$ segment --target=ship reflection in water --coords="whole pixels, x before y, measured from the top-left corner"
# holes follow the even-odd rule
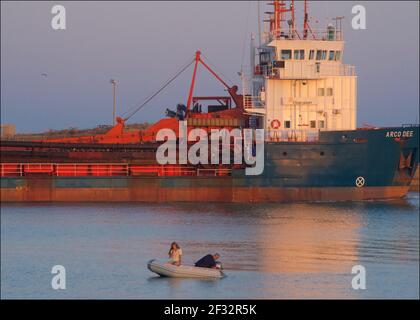
[[[1,286],[2,298],[183,298],[419,298],[419,198],[418,193],[410,193],[406,200],[381,202],[321,203],[285,205],[185,204],[146,205],[142,204],[82,205],[70,204],[2,205],[1,248]],[[177,240],[184,250],[184,263],[190,263],[210,252],[219,252],[228,278],[216,281],[158,278],[147,270],[146,263],[150,258],[165,258],[172,240]],[[67,276],[67,290],[59,292],[50,289],[51,267],[57,264],[65,265]],[[351,284],[352,277],[351,270],[354,265],[364,265],[367,273],[367,290],[353,290]]]

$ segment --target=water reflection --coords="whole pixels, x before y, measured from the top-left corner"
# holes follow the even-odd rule
[[[25,297],[51,296],[50,290],[43,291],[39,286],[25,286],[40,277],[49,277],[49,273],[42,273],[52,264],[60,263],[71,266],[72,272],[82,274],[78,289],[67,293],[73,297],[156,298],[291,298],[353,297],[355,293],[350,287],[352,265],[361,264],[369,267],[370,277],[368,297],[388,297],[391,293],[399,297],[418,295],[418,284],[419,236],[419,195],[413,193],[405,200],[377,202],[243,205],[231,204],[2,204],[2,289],[6,296]],[[166,259],[171,241],[177,241],[184,251],[184,264],[192,264],[207,253],[219,252],[228,278],[220,280],[172,279],[155,277],[146,267],[147,261],[154,258]],[[23,283],[17,290],[16,282]],[[392,289],[386,287],[388,282]]]
[[[256,250],[259,270],[265,272],[297,273],[324,272],[347,272],[357,259],[357,247],[355,243],[346,240],[359,238],[359,230],[362,220],[358,212],[350,211],[346,208],[336,208],[332,209],[327,205],[309,205],[302,204],[290,206],[286,208],[269,208],[269,215],[273,217],[261,223],[256,240],[257,246]]]

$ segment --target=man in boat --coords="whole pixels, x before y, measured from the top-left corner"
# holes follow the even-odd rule
[[[217,265],[216,260],[220,258],[220,256],[218,253],[212,254],[214,255],[209,254],[205,256],[196,262],[195,265],[196,267],[211,268],[217,268]]]

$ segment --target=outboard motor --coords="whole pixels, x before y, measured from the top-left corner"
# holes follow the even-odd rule
[[[185,117],[185,114],[187,109],[185,105],[183,104],[177,104],[177,110],[176,112],[169,109],[166,110],[166,114],[167,116],[172,118],[176,118],[181,121],[183,121]]]
[[[169,109],[166,109],[166,116],[171,117],[169,118],[173,118],[177,117],[177,113]]]

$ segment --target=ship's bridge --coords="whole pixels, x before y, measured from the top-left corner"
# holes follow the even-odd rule
[[[355,76],[355,67],[350,65],[343,64],[344,42],[340,41],[302,40],[276,40],[272,41],[260,49],[260,63],[254,67],[254,75],[266,76],[270,78],[285,79],[317,79],[330,76]]]
[[[344,52],[344,45],[341,26],[341,17],[336,18],[337,23],[336,27],[329,25],[322,31],[311,30],[309,22],[306,18],[304,31],[297,31],[294,27],[294,4],[288,9],[283,1],[273,1],[274,13],[270,14],[268,22],[270,31],[264,33],[259,48],[255,44],[255,37],[251,42],[251,53],[250,74],[243,75],[244,106],[247,112],[255,117],[259,127],[265,129],[268,140],[308,140],[309,136],[316,138],[320,131],[339,130],[352,130],[356,129],[357,107],[357,78],[354,65],[343,64]],[[292,18],[288,24],[289,28],[281,28],[281,24],[285,22],[285,13],[292,13]],[[305,0],[305,17],[307,10]]]

